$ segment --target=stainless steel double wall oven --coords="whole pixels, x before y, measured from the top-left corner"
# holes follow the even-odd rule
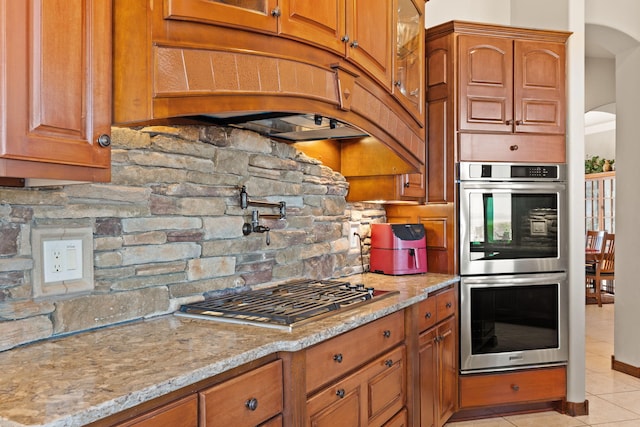
[[[528,366],[540,366],[566,363],[568,356],[568,319],[566,169],[565,165],[545,164],[468,163],[459,163],[459,219],[460,231],[461,321],[460,363],[461,373],[508,370]]]

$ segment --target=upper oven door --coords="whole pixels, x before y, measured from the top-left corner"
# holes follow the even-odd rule
[[[460,271],[462,275],[477,275],[507,273],[523,273],[565,271],[567,267],[566,252],[566,184],[562,182],[528,182],[460,181],[460,238],[461,242]]]

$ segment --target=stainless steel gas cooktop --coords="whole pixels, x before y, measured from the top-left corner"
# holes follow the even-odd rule
[[[328,280],[319,281],[311,280],[301,280],[263,289],[246,291],[209,298],[199,302],[183,305],[175,315],[234,323],[249,324],[291,331],[293,327],[336,313],[336,311],[354,308],[397,292],[380,290],[348,282]]]

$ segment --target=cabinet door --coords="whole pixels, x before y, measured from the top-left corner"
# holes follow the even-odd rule
[[[347,57],[360,65],[389,90],[391,90],[392,70],[392,49],[391,45],[393,32],[393,0],[378,0],[374,2],[370,0],[347,0],[346,22],[347,26],[346,33],[348,37],[346,52]]]
[[[425,175],[421,173],[415,173],[413,174],[404,174],[398,176],[399,181],[399,195],[402,200],[410,199],[423,200],[426,198]]]
[[[0,5],[4,42],[1,54],[6,73],[3,77],[2,102],[5,107],[1,125],[4,135],[0,150],[0,157],[8,160],[3,166],[3,175],[23,177],[109,181],[110,175],[110,149],[100,146],[97,142],[99,135],[110,135],[111,116],[111,0],[1,0]],[[55,165],[71,165],[78,171],[76,176],[70,168],[60,169]],[[23,162],[13,171],[11,164],[13,160]]]
[[[209,23],[226,24],[233,26],[250,28],[270,32],[277,32],[278,19],[277,0],[164,0],[164,19],[170,19]]]
[[[460,130],[473,131],[512,132],[513,122],[513,43],[512,39],[481,36],[461,35],[458,37],[459,55],[460,117],[459,124]]]
[[[457,393],[457,377],[456,373],[457,367],[456,360],[457,356],[456,335],[455,331],[456,317],[452,317],[420,335],[419,339],[420,403],[420,427],[427,427],[433,426],[442,427],[452,415],[456,409]]]
[[[514,47],[514,92],[515,126],[516,132],[526,132],[564,134],[566,126],[565,121],[566,96],[565,89],[566,82],[565,67],[565,45],[561,43],[516,40]]]
[[[439,375],[438,388],[438,404],[437,408],[438,426],[443,426],[446,422],[454,413],[456,409],[457,395],[457,349],[456,316],[450,318],[438,326],[438,366],[437,371]]]
[[[423,124],[424,100],[424,23],[423,14],[424,2],[409,0],[397,0],[397,12],[395,16],[396,43],[394,47],[395,59],[395,71],[393,85],[393,93],[400,101],[414,116],[419,122]]]
[[[342,39],[346,34],[345,20],[346,6],[345,0],[324,0],[311,2],[307,0],[281,0],[280,33],[289,36],[314,43],[323,47],[328,48],[341,55],[345,54],[345,44]]]
[[[419,387],[420,401],[419,414],[421,427],[432,427],[436,426],[437,384],[437,347],[436,343],[437,331],[435,327],[420,335],[419,342]]]

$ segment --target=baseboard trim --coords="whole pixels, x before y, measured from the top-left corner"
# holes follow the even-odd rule
[[[572,417],[578,416],[589,415],[589,407],[588,400],[586,400],[582,402],[565,402],[565,406],[564,411],[567,415],[574,416]]]
[[[640,367],[638,367],[616,360],[614,354],[611,357],[611,367],[613,370],[621,372],[635,377],[640,379]]]

